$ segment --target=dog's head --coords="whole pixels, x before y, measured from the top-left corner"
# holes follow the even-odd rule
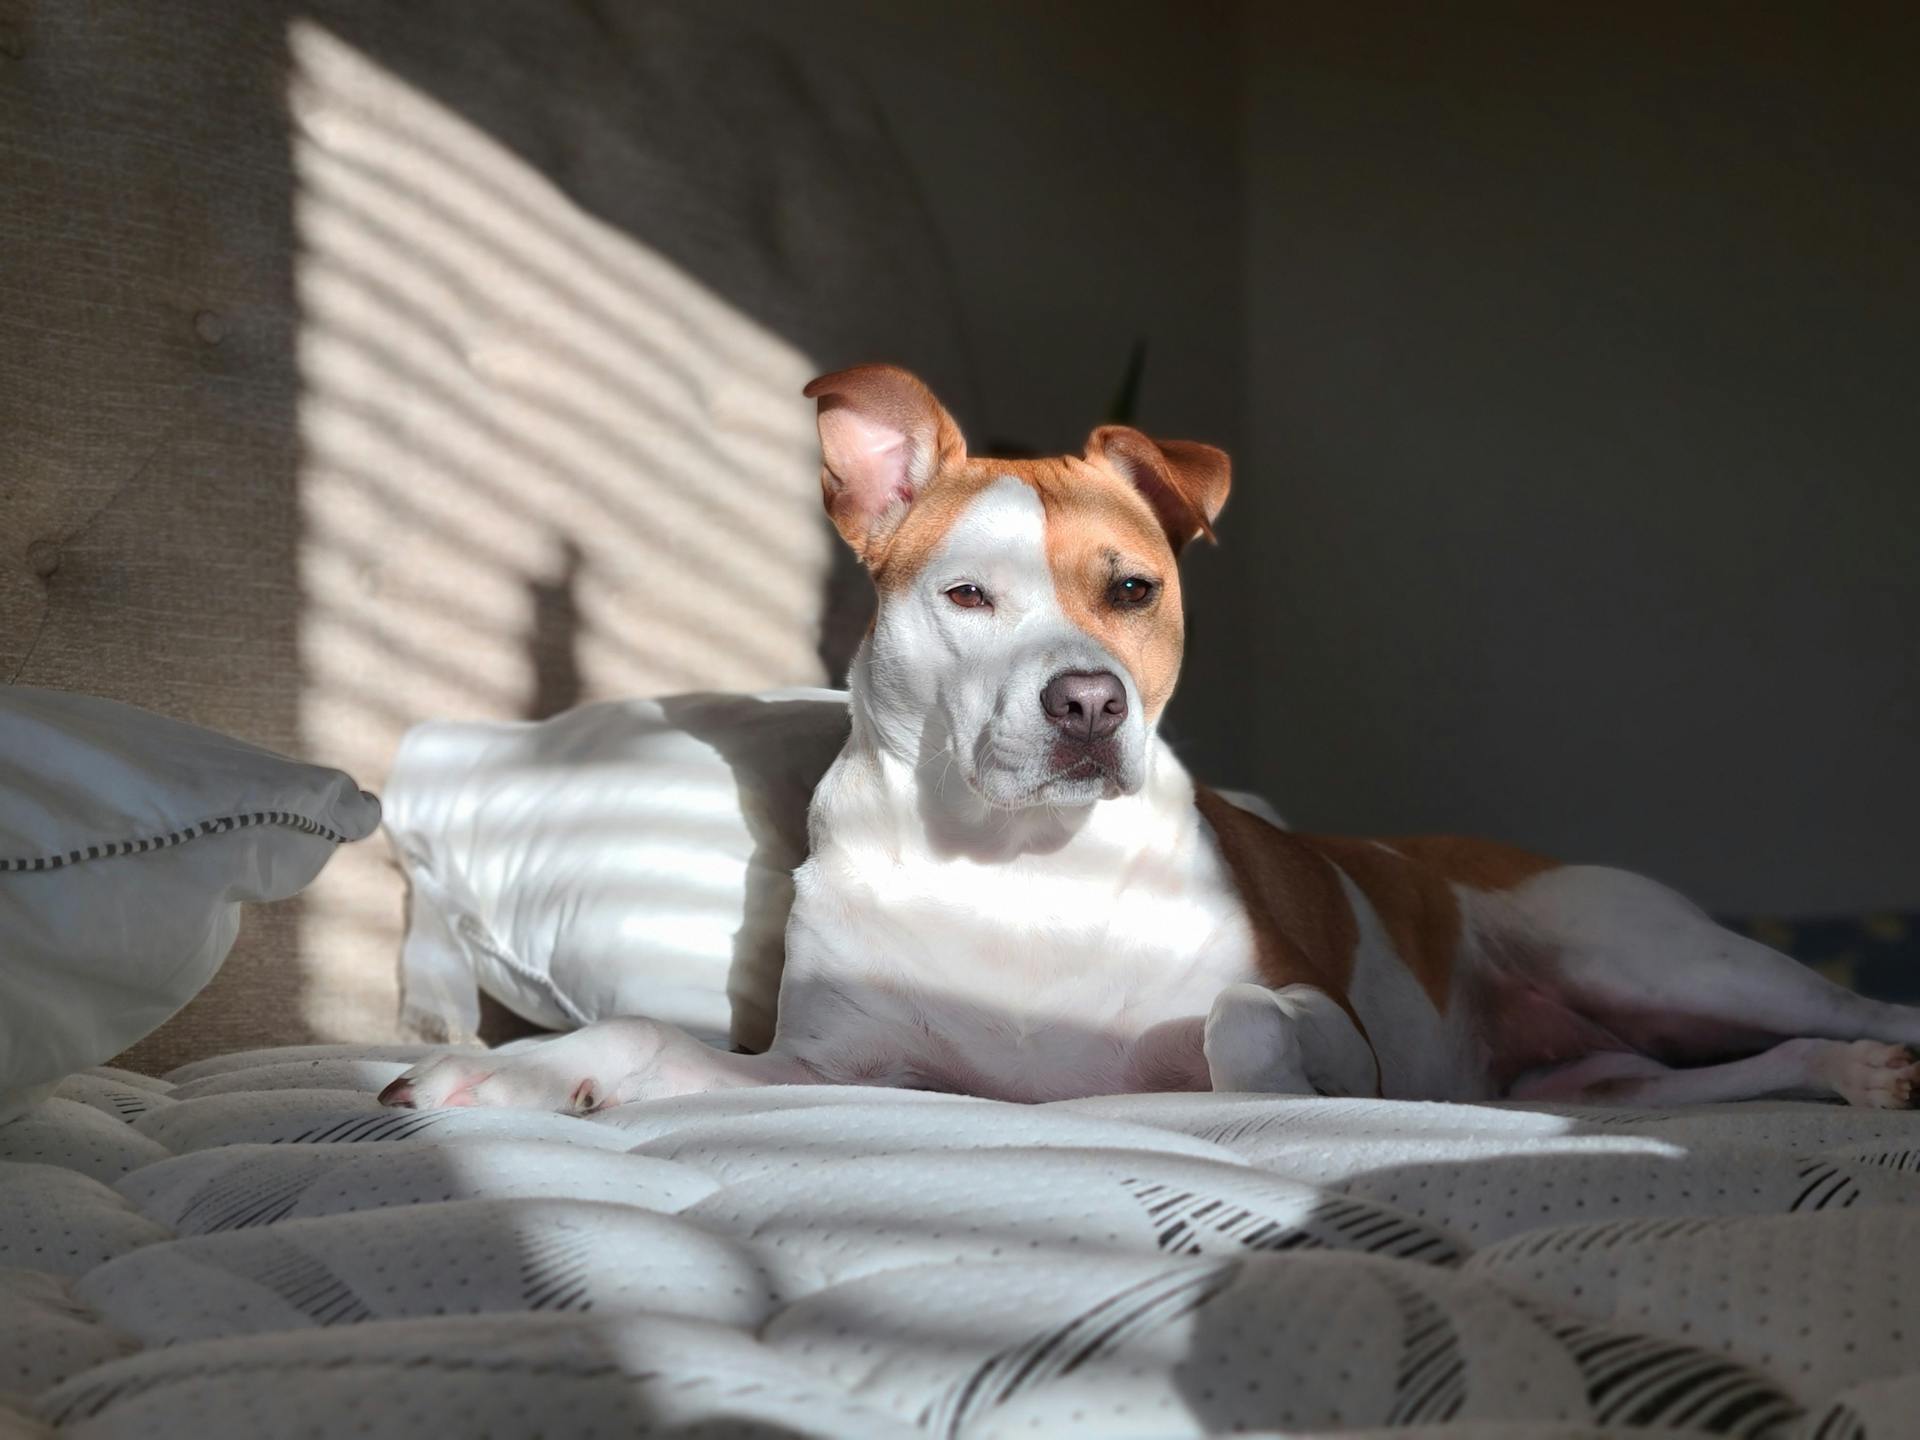
[[[920,380],[896,367],[871,364],[819,377],[804,392],[818,401],[826,511],[872,575],[880,598],[874,628],[855,669],[867,714],[893,753],[943,777],[947,761],[975,795],[994,809],[1080,805],[1140,790],[1151,736],[1174,687],[1185,641],[1176,554],[1210,527],[1228,495],[1229,461],[1222,451],[1196,442],[1155,440],[1124,426],[1095,429],[1082,455],[1033,460],[972,458],[953,419]]]

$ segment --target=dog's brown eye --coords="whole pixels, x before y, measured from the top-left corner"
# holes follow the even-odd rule
[[[947,596],[954,604],[963,608],[981,608],[989,605],[989,600],[985,593],[979,586],[970,583],[954,586],[945,592]]]
[[[1115,582],[1109,589],[1109,602],[1118,607],[1131,608],[1143,605],[1153,597],[1158,588],[1156,582],[1142,577],[1129,577]]]

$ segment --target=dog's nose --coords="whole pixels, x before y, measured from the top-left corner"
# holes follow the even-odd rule
[[[1064,672],[1054,677],[1043,690],[1040,701],[1048,719],[1067,736],[1085,743],[1112,735],[1126,719],[1127,703],[1124,687],[1116,674],[1104,672]]]

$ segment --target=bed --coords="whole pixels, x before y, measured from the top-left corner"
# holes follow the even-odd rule
[[[1910,1115],[1790,1103],[1664,1113],[1211,1095],[1145,1095],[1025,1107],[928,1093],[834,1088],[743,1091],[621,1107],[589,1118],[498,1110],[384,1111],[373,1096],[421,1051],[414,1047],[307,1047],[235,1053],[151,1078],[105,1067],[82,1073],[0,1135],[0,1435],[594,1435],[965,1436],[1343,1432],[1547,1437],[1647,1432],[1876,1438],[1912,1435],[1920,1316],[1920,1122]]]

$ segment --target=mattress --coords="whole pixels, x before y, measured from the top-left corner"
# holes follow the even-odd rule
[[[883,1436],[1184,1435],[1230,1432],[1559,1437],[1664,1433],[1909,1438],[1920,1430],[1920,1124],[1913,1116],[1788,1103],[1651,1112],[1155,1094],[1027,1107],[923,1093],[831,1088],[742,1091],[623,1107],[588,1119],[514,1111],[383,1111],[373,1098],[419,1051],[328,1047],[253,1052],[192,1065],[161,1080],[105,1069],[72,1076],[53,1099],[0,1131],[0,1436]]]

